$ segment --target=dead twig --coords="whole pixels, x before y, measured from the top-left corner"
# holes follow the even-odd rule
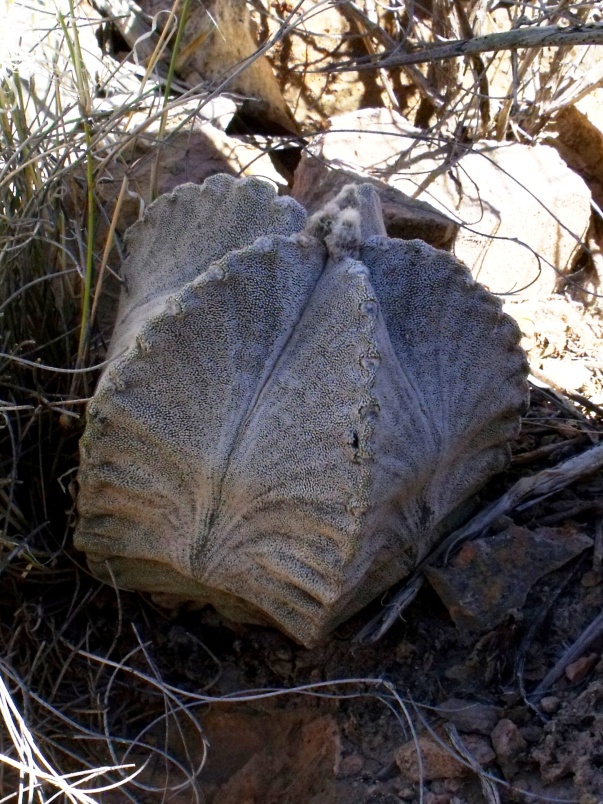
[[[530,383],[531,394],[535,391],[539,393],[559,410],[580,424],[580,428],[590,439],[593,444],[598,443],[598,434],[593,428],[593,422],[574,406],[570,404],[567,397],[573,398],[575,395],[569,393],[553,382],[536,369],[532,368],[531,371],[533,376],[542,383],[545,383],[546,387],[542,387],[531,382]],[[591,405],[585,406],[582,401],[583,397],[579,397],[578,403],[590,409]],[[598,406],[593,405],[591,406],[597,408],[596,412],[600,412]]]
[[[546,444],[528,452],[521,453],[513,456],[512,461],[512,466],[526,465],[550,457],[555,453],[561,450],[576,446],[584,440],[585,436],[580,436],[549,444]]]
[[[438,44],[423,48],[415,52],[399,53],[394,52],[377,54],[378,58],[371,57],[370,61],[360,59],[321,69],[319,72],[334,72],[357,71],[390,68],[406,65],[438,61],[490,52],[531,48],[559,47],[603,44],[603,23],[565,27],[554,26],[523,28],[467,39],[456,40],[442,45]]]

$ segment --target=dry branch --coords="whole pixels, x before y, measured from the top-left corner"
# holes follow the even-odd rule
[[[354,71],[389,68],[421,63],[438,61],[465,56],[471,56],[482,53],[529,48],[561,47],[581,45],[603,45],[603,22],[585,25],[569,27],[550,26],[529,28],[525,27],[503,32],[467,39],[457,40],[443,44],[437,44],[425,47],[415,52],[398,53],[394,52],[377,54],[368,61],[362,59],[321,70],[335,72]]]
[[[420,590],[424,582],[423,570],[444,555],[445,559],[463,543],[484,534],[487,529],[503,515],[507,515],[521,506],[526,507],[565,488],[575,481],[603,467],[603,445],[598,445],[556,466],[529,477],[521,478],[501,497],[482,510],[464,526],[451,534],[423,561],[400,590],[396,593],[383,611],[369,622],[357,635],[356,642],[371,643],[380,639],[394,624],[402,612],[414,599]]]

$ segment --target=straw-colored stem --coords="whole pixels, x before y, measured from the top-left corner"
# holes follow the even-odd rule
[[[177,31],[165,85],[164,98],[163,104],[164,108],[160,121],[158,136],[159,144],[163,139],[167,125],[168,113],[167,108],[172,85],[174,78],[178,54],[182,40],[190,3],[190,0],[183,0],[182,8],[178,23]],[[152,165],[151,182],[151,196],[153,201],[158,196],[158,168],[161,151],[159,147],[157,151],[157,156]],[[179,1],[175,0],[174,9]]]

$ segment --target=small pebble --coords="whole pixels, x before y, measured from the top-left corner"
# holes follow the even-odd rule
[[[543,729],[536,725],[528,725],[520,728],[520,733],[523,738],[529,743],[537,743],[541,740],[543,733]]]
[[[350,754],[350,755],[343,757],[340,763],[339,770],[339,775],[344,777],[355,776],[361,773],[364,767],[364,758],[358,754]]]
[[[450,804],[451,798],[451,794],[447,793],[438,793],[429,792],[425,795],[424,800],[424,804]]]
[[[526,741],[521,734],[517,725],[508,719],[501,719],[491,733],[491,738],[494,749],[499,760],[510,760],[514,758],[527,747]]]
[[[452,793],[456,793],[460,791],[464,785],[464,780],[453,778],[449,778],[443,780],[444,787],[446,791]]]
[[[598,654],[591,654],[582,657],[571,664],[565,669],[565,675],[568,680],[573,683],[579,682],[585,679],[598,661]]]
[[[558,697],[554,696],[547,696],[542,698],[540,702],[540,708],[543,713],[548,714],[554,714],[558,710],[560,705],[560,701]]]
[[[591,570],[586,572],[585,572],[581,579],[581,585],[586,588],[591,588],[596,586],[600,584],[602,580],[602,576],[600,571]]]
[[[521,696],[519,692],[515,690],[509,690],[511,691],[506,691],[501,694],[500,698],[504,703],[506,707],[514,706],[521,700]]]
[[[495,533],[498,533],[506,530],[514,524],[514,520],[512,518],[505,515],[502,515],[493,522],[490,526],[490,530]]]
[[[415,793],[413,787],[406,785],[395,787],[397,796],[404,801],[413,801],[415,797]]]
[[[500,708],[491,704],[487,704],[476,701],[452,698],[438,705],[438,714],[445,719],[453,724],[461,731],[489,735],[499,719],[501,712]]]

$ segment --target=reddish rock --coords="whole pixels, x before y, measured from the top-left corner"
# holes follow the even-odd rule
[[[339,729],[333,717],[327,714],[300,727],[300,721],[283,730],[280,735],[273,734],[271,739],[266,739],[263,750],[253,755],[249,761],[221,787],[216,800],[223,804],[280,804],[284,801],[312,801],[315,797],[325,804],[337,804],[339,795],[335,785],[341,750]]]
[[[229,704],[213,706],[203,720],[203,729],[209,744],[207,760],[201,775],[201,782],[206,790],[218,790],[215,800],[221,804],[278,804],[285,798],[296,801],[310,801],[314,795],[320,795],[325,804],[336,803],[335,787],[341,752],[339,728],[333,717],[328,714],[317,718],[315,710],[305,709],[282,711],[278,709]]]
[[[546,574],[557,569],[592,545],[592,540],[574,528],[540,528],[533,531],[514,525],[503,532],[466,543],[448,567],[444,568],[425,567],[425,575],[444,603],[459,630],[468,634],[492,630],[513,610],[522,607],[533,584]]]
[[[494,728],[491,734],[492,744],[496,753],[498,760],[503,762],[507,762],[516,758],[516,756],[527,748],[527,744],[516,724],[512,721],[508,719],[501,719]]]
[[[596,654],[590,654],[580,658],[569,665],[565,670],[565,675],[568,680],[573,683],[577,683],[585,679],[597,663],[599,656]]]
[[[384,223],[388,236],[408,240],[417,238],[423,240],[436,248],[450,249],[459,227],[455,221],[434,208],[428,202],[418,200],[376,179],[367,177],[350,170],[335,169],[324,161],[305,152],[295,173],[295,179],[291,194],[297,200],[312,214],[324,206],[325,202],[334,198],[345,185],[370,183],[378,193],[381,204]]]
[[[283,130],[293,133],[297,132],[297,127],[282,95],[274,73],[266,55],[258,53],[258,32],[251,16],[249,3],[231,0],[213,0],[207,7],[201,3],[192,3],[185,17],[179,51],[171,55],[180,79],[189,87],[201,85],[219,85],[229,75],[228,90],[245,98],[242,109],[249,114],[261,115],[264,123],[272,124],[279,133]],[[134,34],[130,19],[119,14],[115,23],[130,46],[138,49],[141,44],[148,51],[154,41],[145,41],[147,37]],[[141,0],[140,7],[146,19],[155,18],[160,27],[165,24],[163,0]],[[235,70],[243,61],[247,62],[244,70]]]
[[[412,782],[429,781],[435,779],[454,778],[470,774],[473,771],[455,757],[452,749],[447,750],[428,735],[420,736],[417,741],[411,740],[402,746],[395,755],[395,760],[405,780]],[[494,760],[495,756],[488,740],[480,736],[474,735],[467,735],[462,738],[464,744],[477,763],[483,766],[488,764]],[[422,759],[422,776],[418,755],[419,751]]]

